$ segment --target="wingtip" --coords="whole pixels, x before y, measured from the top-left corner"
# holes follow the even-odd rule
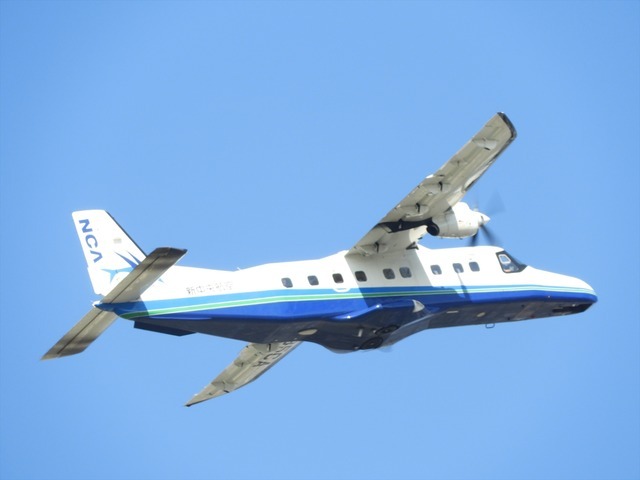
[[[59,358],[62,356],[57,352],[53,351],[53,349],[51,349],[45,353],[40,359],[40,361],[52,360],[53,359]]]
[[[209,396],[203,397],[203,395],[201,394],[197,394],[194,396],[188,401],[183,405],[186,407],[190,407],[194,405],[198,404],[211,399],[212,398],[214,398],[214,396]]]
[[[184,406],[188,408],[199,403],[207,399],[202,400],[198,399],[197,401],[195,396],[193,398],[184,404]]]
[[[497,112],[497,114],[503,121],[507,126],[509,129],[511,133],[511,140],[514,140],[517,136],[517,131],[515,127],[507,115],[503,112]]]

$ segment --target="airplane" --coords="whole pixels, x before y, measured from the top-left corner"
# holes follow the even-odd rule
[[[490,218],[460,200],[518,135],[505,113],[497,113],[441,168],[424,179],[351,248],[320,259],[267,264],[235,271],[228,271],[176,266],[187,250],[166,247],[158,248],[146,255],[105,210],[75,211],[72,215],[95,293],[102,296],[85,316],[41,358],[50,359],[81,353],[119,317],[133,321],[135,328],[177,336],[200,333],[249,342],[229,366],[185,404],[190,406],[231,392],[257,379],[303,342],[313,342],[335,352],[352,352],[386,347],[423,330],[466,325],[485,325],[581,313],[598,301],[595,291],[588,284],[577,278],[539,270],[520,261],[501,247],[483,246],[431,249],[418,243],[426,235],[445,238],[471,238],[473,243]]]

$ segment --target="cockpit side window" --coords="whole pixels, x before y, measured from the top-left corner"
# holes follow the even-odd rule
[[[517,261],[514,257],[510,255],[505,251],[501,251],[496,254],[502,269],[505,273],[515,273],[520,272],[525,269],[527,265],[521,263]]]

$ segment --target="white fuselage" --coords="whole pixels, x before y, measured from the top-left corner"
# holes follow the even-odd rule
[[[369,257],[342,252],[316,260],[274,263],[231,272],[177,266],[172,268],[142,296],[141,301],[107,307],[124,317],[134,320],[149,329],[157,328],[206,333],[261,343],[280,341],[313,341],[333,349],[350,351],[390,344],[426,328],[493,323],[581,312],[597,299],[589,285],[579,279],[543,271],[520,264],[499,247],[471,247],[433,250],[421,247]]]

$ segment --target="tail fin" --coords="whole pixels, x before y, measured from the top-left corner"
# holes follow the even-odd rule
[[[118,224],[109,213],[103,210],[85,210],[73,212],[74,222],[88,267],[89,274],[95,293],[103,296],[113,290],[114,286],[147,257],[143,252]]]

